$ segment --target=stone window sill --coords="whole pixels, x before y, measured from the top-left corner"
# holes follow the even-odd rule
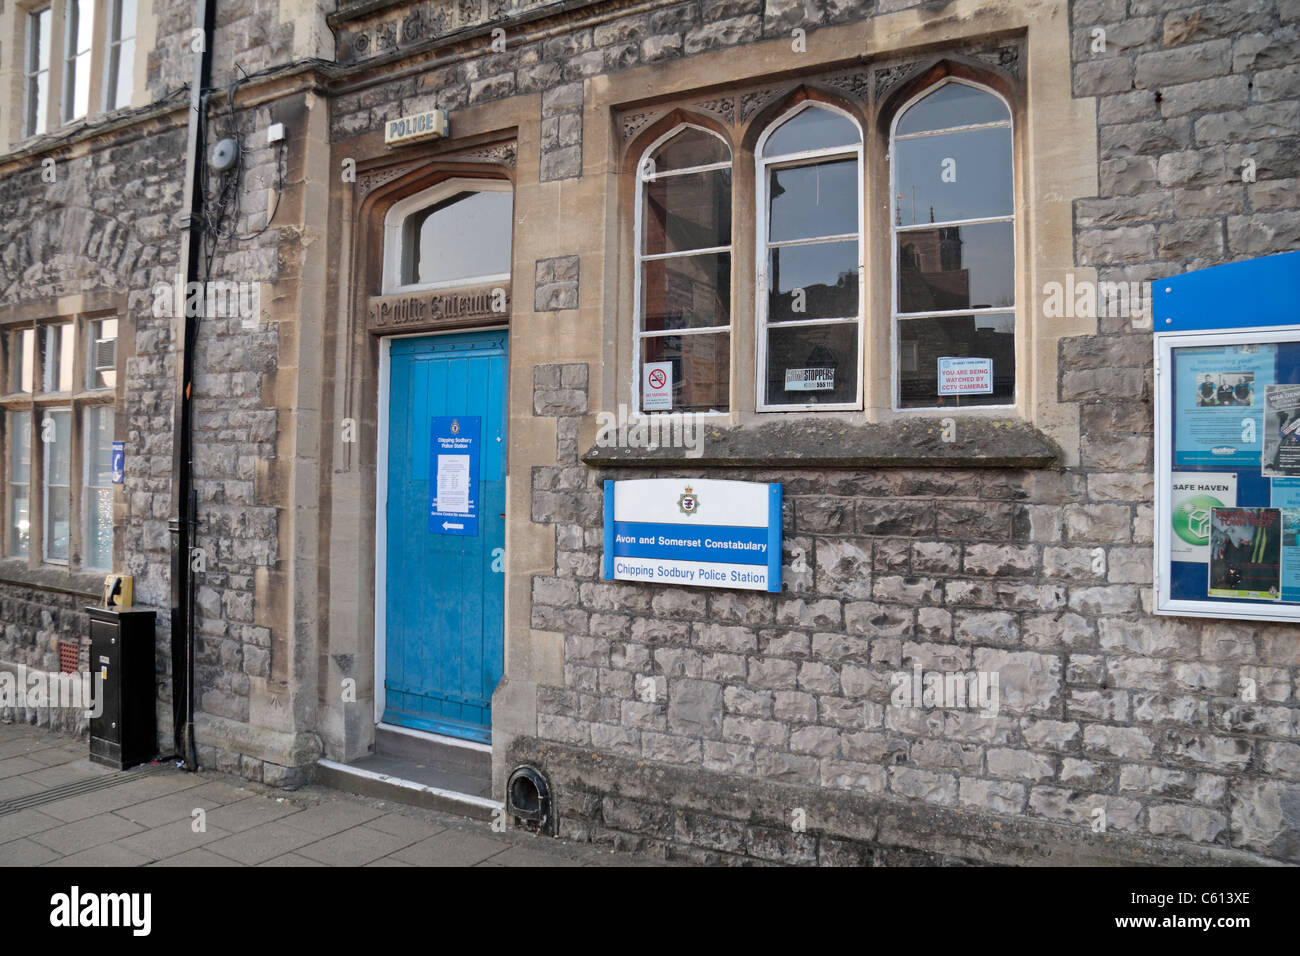
[[[63,567],[48,565],[32,568],[24,558],[0,558],[0,584],[50,591],[84,597],[98,603],[101,598],[104,579],[109,572],[73,571]]]
[[[699,456],[683,448],[642,448],[593,446],[581,458],[589,466],[646,467],[687,463],[696,466],[821,467],[970,467],[1047,469],[1058,465],[1058,448],[1035,427],[1022,421],[981,418],[957,418],[954,440],[945,442],[940,418],[919,418],[876,424],[804,418],[739,427],[703,425],[704,438]]]

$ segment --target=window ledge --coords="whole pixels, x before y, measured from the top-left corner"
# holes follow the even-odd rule
[[[955,418],[955,440],[944,442],[942,418],[919,418],[880,424],[852,424],[843,420],[801,419],[740,427],[703,426],[704,439],[698,456],[688,448],[592,447],[581,458],[589,466],[648,467],[687,462],[701,466],[813,467],[998,467],[1044,469],[1057,466],[1060,451],[1037,429],[1022,421],[979,418]]]
[[[25,558],[2,558],[0,562],[0,584],[30,588],[68,594],[97,601],[101,599],[104,579],[109,571],[73,571],[63,567],[48,565],[32,568]]]

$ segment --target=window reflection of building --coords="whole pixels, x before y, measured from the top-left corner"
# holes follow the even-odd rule
[[[967,314],[912,320],[900,325],[900,351],[909,360],[899,368],[902,398],[934,397],[937,393],[937,369],[940,356],[992,358],[995,372],[994,395],[1005,400],[1014,387],[1014,330],[1003,315]],[[908,232],[899,252],[899,295],[917,311],[948,311],[980,305],[971,303],[969,268],[964,268],[961,226],[941,226],[931,229]],[[939,405],[951,403],[957,396],[940,396]],[[962,396],[967,403],[979,396]]]

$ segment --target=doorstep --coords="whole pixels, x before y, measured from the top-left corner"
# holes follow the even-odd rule
[[[380,725],[376,729],[376,752],[345,763],[322,758],[317,761],[317,781],[336,789],[417,807],[455,813],[476,819],[489,820],[501,803],[492,798],[490,748],[486,745],[457,740],[439,735]]]

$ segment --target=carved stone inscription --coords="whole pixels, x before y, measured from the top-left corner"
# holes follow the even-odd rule
[[[366,323],[368,330],[380,332],[396,329],[427,327],[431,328],[500,323],[507,321],[510,313],[510,289],[509,282],[493,286],[480,286],[447,290],[442,289],[371,297],[368,301]]]

